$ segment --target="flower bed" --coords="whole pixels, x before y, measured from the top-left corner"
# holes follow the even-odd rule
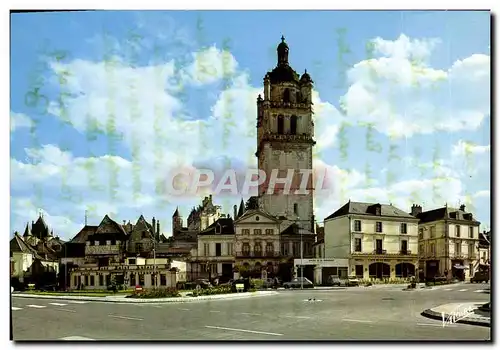
[[[168,288],[164,289],[150,290],[145,290],[140,292],[136,292],[131,295],[127,296],[127,298],[146,298],[150,299],[159,298],[166,298],[181,297],[181,295],[179,291],[175,288]]]
[[[224,285],[225,286],[218,286],[204,289],[196,290],[191,293],[191,296],[195,297],[200,296],[207,295],[226,294],[233,293],[232,288],[232,286],[228,286]]]

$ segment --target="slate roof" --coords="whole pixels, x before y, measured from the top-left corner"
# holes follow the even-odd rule
[[[360,215],[375,216],[375,214],[372,210],[377,206],[380,206],[380,216],[391,217],[396,217],[410,219],[415,219],[415,217],[391,205],[377,203],[373,203],[357,202],[350,201],[325,219],[326,220],[335,218],[350,214]]]
[[[439,208],[432,210],[419,213],[416,217],[420,220],[420,224],[421,223],[431,222],[440,220],[449,219],[464,221],[473,222],[478,224],[479,222],[473,218],[472,214],[460,209],[444,206],[446,207]]]
[[[233,219],[231,218],[219,218],[219,219],[206,228],[205,230],[199,233],[199,235],[214,235],[219,234],[226,235],[230,235],[235,233]],[[216,233],[216,229],[218,225],[221,228],[220,233]]]
[[[10,242],[10,251],[13,252],[21,252],[26,254],[30,254],[34,255],[35,258],[44,260],[43,259],[36,251],[35,249],[27,244],[17,232],[15,232],[13,237]]]
[[[68,242],[69,243],[85,243],[87,240],[88,236],[94,234],[99,226],[93,226],[87,225],[82,228],[82,229],[75,237]]]
[[[42,216],[40,215],[36,222],[32,224],[31,231],[31,232],[35,237],[40,238],[44,238],[48,236],[49,236],[49,229]]]

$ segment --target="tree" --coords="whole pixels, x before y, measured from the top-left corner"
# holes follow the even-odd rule
[[[245,205],[245,209],[248,210],[258,209],[259,204],[258,203],[258,197],[254,196],[252,196],[246,201]]]

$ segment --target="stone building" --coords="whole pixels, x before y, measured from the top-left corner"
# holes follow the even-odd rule
[[[416,275],[418,268],[418,219],[411,215],[391,205],[375,203],[366,203],[350,201],[325,219],[324,224],[324,257],[316,267],[315,280],[320,284],[329,275],[347,276],[352,275],[362,279],[388,279],[405,278]]]
[[[226,280],[233,278],[233,271],[235,259],[234,254],[235,233],[233,219],[223,217],[214,222],[204,230],[198,234],[198,246],[194,255],[191,259],[192,262],[198,265],[200,274],[196,277],[203,278]]]
[[[234,221],[235,229],[235,234],[234,247],[236,270],[241,275],[248,274],[258,278],[277,274],[280,262],[282,257],[280,253],[280,220],[261,209],[252,209],[245,212]]]
[[[420,278],[432,278],[436,276],[444,276],[461,280],[470,279],[478,268],[479,232],[480,222],[474,219],[473,214],[465,211],[465,205],[461,205],[459,209],[446,206],[434,210],[422,211],[422,207],[418,205],[412,205],[411,214],[419,219],[419,230],[418,234],[419,250],[419,258],[422,269]]]
[[[299,170],[304,169],[312,171],[312,148],[315,143],[314,138],[314,129],[312,95],[313,82],[307,71],[300,77],[289,64],[289,48],[282,36],[282,41],[277,48],[277,66],[264,76],[264,96],[259,95],[257,101],[257,149],[258,167],[266,173],[266,182],[259,186],[258,194],[261,208],[274,217],[283,217],[290,221],[296,221],[299,226],[307,231],[314,232],[315,227],[312,176],[309,176],[307,183],[307,194],[300,194],[296,193],[302,179]],[[274,169],[277,173],[277,178],[292,178],[292,187],[288,194],[283,193],[283,184],[271,184],[269,180]],[[273,193],[267,193],[270,187]]]
[[[173,247],[196,248],[197,235],[211,225],[221,217],[221,205],[215,205],[212,200],[212,194],[203,198],[201,205],[192,209],[187,219],[187,226],[183,226],[184,219],[177,208],[172,217],[172,236],[169,241],[171,242]]]
[[[66,265],[65,269],[69,271],[65,284],[72,289],[78,288],[91,289],[105,289],[111,284],[115,284],[130,288],[134,288],[137,284],[148,289],[155,286],[162,288],[174,286],[185,278],[188,267],[186,261],[189,251],[172,248],[169,243],[160,243],[161,232],[159,222],[153,218],[152,225],[141,215],[135,224],[123,222],[122,226],[106,215],[98,226],[86,226],[63,248],[64,258],[60,260]]]

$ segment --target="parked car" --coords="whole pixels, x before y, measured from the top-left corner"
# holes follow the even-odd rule
[[[345,283],[346,283],[347,288],[348,287],[354,286],[358,287],[359,285],[359,281],[356,276],[348,276]]]
[[[327,280],[327,284],[333,286],[337,286],[342,287],[340,286],[346,287],[355,286],[359,286],[359,281],[356,276],[340,277],[336,275],[330,275]]]
[[[314,288],[314,284],[308,279],[304,277],[296,277],[298,278],[293,278],[290,282],[286,282],[283,284],[284,288],[288,289],[293,288],[302,288],[300,287],[307,288]]]
[[[474,274],[474,275],[470,280],[471,283],[480,283],[484,282],[488,283],[489,281],[489,273],[485,272],[481,272],[479,271]]]

